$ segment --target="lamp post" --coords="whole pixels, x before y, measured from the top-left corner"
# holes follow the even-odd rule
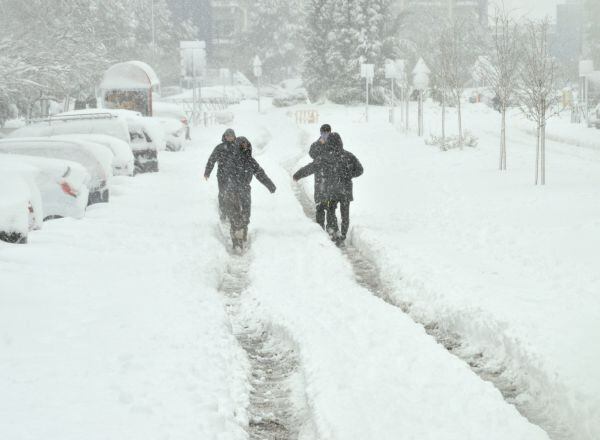
[[[418,114],[418,136],[422,137],[424,135],[423,118],[423,92],[428,88],[429,84],[429,76],[431,72],[423,59],[424,58],[420,58],[412,72],[413,76],[413,84],[415,88],[419,91]]]
[[[362,63],[363,58],[361,56],[361,77],[365,78],[366,94],[366,122],[370,121],[369,120],[369,86],[372,82],[374,77],[374,64],[368,64]]]
[[[257,79],[257,89],[258,109],[259,114],[261,110],[261,108],[260,81],[262,81],[260,79],[262,75],[262,63],[258,55],[256,55],[253,61],[253,71],[254,75]]]

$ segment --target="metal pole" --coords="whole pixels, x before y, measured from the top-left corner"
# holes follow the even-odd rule
[[[370,121],[369,120],[369,80],[368,75],[365,80],[366,82],[366,122]]]
[[[153,64],[155,64],[156,46],[156,42],[155,21],[154,0],[151,0],[151,16],[152,38],[152,58]]]
[[[394,86],[394,78],[392,78],[391,81],[391,94],[392,92],[391,104],[392,106],[390,116],[391,114],[391,123],[394,124],[394,119],[395,105]]]
[[[405,89],[405,104],[406,108],[405,115],[405,130],[407,133],[409,129],[410,101],[410,90],[408,86]]]
[[[261,99],[260,90],[261,82],[261,78],[259,75],[257,78],[257,88],[258,106],[258,111],[260,114],[261,110]]]
[[[589,124],[589,83],[587,74],[584,78],[584,84],[585,104],[585,112],[586,124],[590,125]]]
[[[402,86],[400,89],[400,114],[402,126],[404,123],[404,90]]]
[[[419,120],[418,121],[418,133],[419,137],[423,137],[423,91],[419,89],[419,97],[418,116]]]

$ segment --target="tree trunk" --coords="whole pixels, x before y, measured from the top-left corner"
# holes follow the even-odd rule
[[[542,124],[541,131],[541,161],[540,165],[541,169],[541,185],[545,185],[545,176],[546,172],[545,155],[546,133],[546,126],[545,119]]]
[[[540,147],[541,147],[540,143],[541,137],[540,138],[541,132],[541,126],[538,122],[537,131],[537,135],[536,154],[535,175],[535,185],[538,185],[539,179],[539,171],[540,151]]]
[[[502,106],[501,110],[502,114],[501,125],[501,136],[500,157],[500,170],[506,170],[506,107]]]
[[[445,136],[446,138],[445,129],[446,109],[445,96],[445,92],[442,92],[442,143],[445,144]]]

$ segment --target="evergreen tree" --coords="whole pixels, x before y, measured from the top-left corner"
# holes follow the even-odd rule
[[[363,81],[360,77],[360,63],[361,57],[365,62],[375,64],[376,69],[371,98],[373,102],[383,102],[385,96],[383,92],[385,59],[397,58],[399,21],[392,11],[393,1],[389,0],[331,0],[329,1],[312,1],[309,13],[307,44],[308,52],[320,52],[324,58],[317,69],[310,66],[310,54],[305,69],[305,83],[312,97],[326,97],[335,102],[346,103],[364,100]],[[323,21],[318,20],[317,14],[321,14]],[[324,8],[327,13],[322,15]]]
[[[306,21],[304,33],[304,44],[305,50],[304,63],[302,75],[304,84],[308,92],[311,99],[315,100],[324,96],[333,82],[333,70],[331,61],[329,57],[329,45],[330,29],[332,22],[333,0],[308,0],[306,15]]]

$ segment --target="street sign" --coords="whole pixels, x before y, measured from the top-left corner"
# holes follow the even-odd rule
[[[254,76],[258,78],[262,76],[262,63],[258,55],[256,55],[253,61],[253,70]]]
[[[361,64],[361,77],[366,79],[371,80],[374,78],[374,64]]]
[[[206,46],[204,41],[181,41],[180,44],[181,71],[181,75],[184,79],[188,79],[200,77],[203,77],[206,69]]]
[[[429,84],[429,78],[431,71],[426,64],[422,57],[420,58],[412,72],[413,76],[413,84],[416,89],[420,90],[424,90],[428,88]]]

